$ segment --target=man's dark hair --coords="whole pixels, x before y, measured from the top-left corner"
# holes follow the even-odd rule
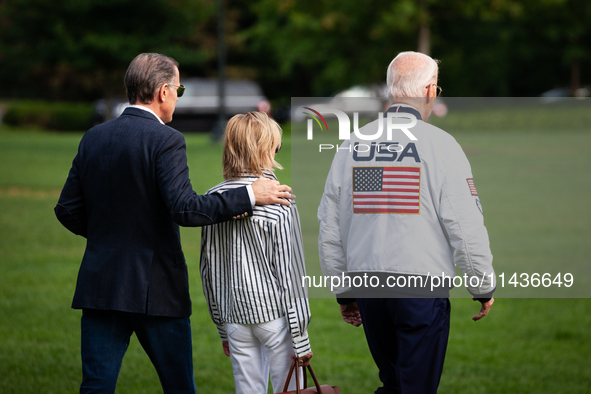
[[[154,94],[159,87],[164,84],[173,82],[175,75],[175,69],[178,68],[178,62],[167,56],[155,53],[142,53],[135,58],[129,66],[125,75],[124,80],[128,99],[130,104],[140,103],[143,104],[150,104],[154,98]]]

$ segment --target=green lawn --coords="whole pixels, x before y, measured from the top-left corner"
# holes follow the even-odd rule
[[[54,217],[53,210],[82,133],[0,132],[0,393],[76,393],[81,376],[79,354],[79,321],[81,312],[69,309],[85,241],[64,229]],[[591,189],[589,181],[591,133],[568,131],[556,135],[549,132],[499,133],[488,131],[478,134],[465,130],[454,135],[465,149],[471,161],[478,190],[482,197],[496,266],[505,268],[510,266],[552,268],[561,262],[588,265],[591,253],[589,224]],[[591,393],[591,333],[591,302],[587,299],[521,299],[500,297],[489,316],[476,324],[469,318],[478,311],[478,305],[465,298],[452,300],[452,327],[440,393]],[[313,317],[309,332],[315,356],[313,362],[316,374],[322,382],[341,385],[343,393],[371,393],[378,385],[377,370],[368,351],[362,329],[341,323],[336,302],[332,299],[314,298],[310,300]],[[188,228],[181,231],[189,269],[193,307],[194,360],[198,391],[202,393],[233,393],[233,382],[230,361],[223,354],[215,326],[210,321],[199,281],[198,262],[199,229]],[[187,135],[189,163],[193,185],[200,194],[221,180],[221,148],[203,135]],[[135,337],[125,357],[118,385],[118,393],[161,393],[158,377]],[[277,174],[285,182],[290,182],[290,142],[288,133],[278,159],[287,168]],[[302,218],[307,217],[304,232],[312,231],[315,211],[301,201]],[[306,242],[307,254],[314,254],[314,237],[309,235]],[[550,191],[544,188],[548,178],[555,180]],[[293,163],[294,172],[303,163]]]

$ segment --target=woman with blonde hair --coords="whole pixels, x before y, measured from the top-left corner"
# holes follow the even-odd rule
[[[302,277],[306,275],[299,218],[296,205],[293,201],[290,207],[281,205],[255,206],[251,216],[202,228],[200,272],[211,318],[218,328],[225,354],[231,357],[236,393],[266,393],[270,373],[274,393],[282,391],[293,359],[297,356],[300,365],[307,365],[312,355],[307,332],[310,314],[306,291],[302,286]],[[250,112],[231,117],[226,129],[223,152],[223,175],[226,180],[208,191],[220,193],[249,184],[262,176],[276,180],[273,169],[283,167],[274,159],[281,146],[281,127],[263,112]],[[291,390],[295,390],[295,382],[293,378]]]

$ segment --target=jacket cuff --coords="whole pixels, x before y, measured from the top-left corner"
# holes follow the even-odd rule
[[[472,294],[472,297],[478,301],[483,302],[488,302],[493,296],[493,294],[496,289],[496,287],[490,291],[484,294]]]
[[[337,295],[336,299],[337,301],[340,305],[344,305],[356,302],[356,298],[352,297],[352,293],[350,290],[345,292],[338,295]]]
[[[311,348],[309,340],[307,330],[302,336],[292,338],[294,349],[294,350],[296,357],[300,357],[307,354],[311,352]]]
[[[227,341],[228,339],[227,334],[223,325],[217,325],[217,327],[220,337],[222,340],[223,341]]]

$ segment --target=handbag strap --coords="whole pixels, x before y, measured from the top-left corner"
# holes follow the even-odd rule
[[[322,394],[322,393],[319,382],[318,381],[315,375],[311,366],[312,365],[308,365],[307,367],[311,375],[317,389],[318,393],[318,394]]]
[[[289,371],[283,391],[287,392],[288,387],[294,370],[295,368],[296,382],[296,394],[300,394],[301,393],[299,385],[299,368],[298,366],[299,362],[299,358],[295,358],[293,361]],[[317,394],[322,394],[321,388],[319,383],[313,371],[312,367],[309,364],[307,367],[311,375],[315,385],[317,389]],[[303,369],[304,377],[303,375],[304,381],[304,385],[303,389],[307,387],[307,379],[306,368]]]
[[[296,366],[297,361],[298,360],[294,359],[290,368],[284,387],[283,392],[287,392],[288,387],[294,370],[295,364]],[[299,394],[299,380],[296,376],[298,383],[296,383],[297,394],[298,392]],[[296,374],[298,374],[297,371]]]
[[[299,384],[299,367],[296,365],[297,361],[298,360],[294,360],[295,371],[296,385],[296,394],[301,394]],[[303,371],[304,373],[305,375],[305,371]]]

